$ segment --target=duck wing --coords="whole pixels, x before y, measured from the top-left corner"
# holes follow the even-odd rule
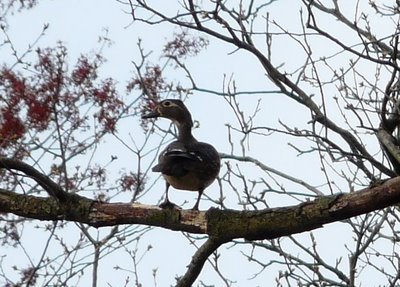
[[[209,174],[210,168],[218,174],[219,168],[219,156],[216,150],[209,144],[197,142],[197,143],[191,146],[187,147],[180,142],[177,141],[170,144],[161,154],[159,158],[159,163],[151,170],[155,172],[160,172],[163,174],[177,177],[181,177],[192,171],[201,174]]]

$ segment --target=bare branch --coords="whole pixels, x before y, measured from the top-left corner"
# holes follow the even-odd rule
[[[219,246],[223,243],[211,237],[196,251],[196,252],[193,256],[191,261],[185,274],[185,275],[179,278],[176,287],[191,287],[194,282],[197,278],[201,271],[205,263],[212,253],[216,251]]]

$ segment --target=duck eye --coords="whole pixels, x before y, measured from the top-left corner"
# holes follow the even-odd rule
[[[164,101],[163,104],[163,106],[168,107],[172,104],[171,103],[170,101]]]

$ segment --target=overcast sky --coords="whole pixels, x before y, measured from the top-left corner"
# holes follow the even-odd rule
[[[37,47],[55,46],[58,41],[62,41],[68,49],[71,66],[80,54],[96,52],[100,46],[98,38],[107,34],[114,45],[105,49],[103,54],[107,62],[101,70],[101,76],[112,77],[118,81],[121,94],[125,94],[125,86],[134,69],[132,61],[139,60],[137,42],[140,37],[146,50],[155,50],[151,57],[154,62],[160,61],[159,52],[163,44],[176,29],[165,24],[153,27],[137,23],[132,24],[127,8],[116,1],[95,0],[77,1],[79,0],[59,1],[39,1],[39,5],[31,10],[21,12],[9,17],[9,35],[17,50],[21,53],[36,39],[45,24],[50,24],[45,36],[38,42]],[[228,77],[233,76],[239,89],[245,91],[266,91],[274,89],[256,60],[243,52],[237,52],[232,55],[233,49],[211,38],[210,47],[195,58],[189,59],[187,63],[200,86],[222,92],[224,75]],[[146,240],[140,242],[139,247],[143,251],[148,244],[153,246],[149,256],[145,257],[140,267],[144,286],[153,286],[152,270],[158,268],[158,287],[173,284],[175,275],[182,275],[195,250],[184,236],[167,230],[157,229],[145,235]],[[287,139],[277,135],[273,137],[251,137],[249,142],[251,147],[246,153],[281,171],[303,179],[316,186],[322,184],[325,179],[319,169],[319,159],[315,156],[297,157],[295,151],[287,147]],[[223,97],[196,92],[187,102],[195,120],[200,121],[200,128],[194,132],[198,139],[212,143],[220,152],[229,153],[226,124],[238,125]],[[255,119],[258,125],[278,126],[279,119],[289,123],[306,122],[308,112],[300,108],[292,101],[273,94],[262,95],[260,116]],[[239,247],[228,251],[222,250],[223,273],[237,280],[237,286],[267,286],[266,278],[273,283],[274,278],[263,277],[251,281],[250,285],[246,282],[257,270],[241,256]],[[128,269],[131,265],[129,258],[115,254],[100,263],[102,271],[99,276],[99,286],[106,286],[106,281],[113,286],[121,286],[126,278],[113,271],[116,262]],[[315,232],[323,254],[337,254],[338,250],[344,247],[344,241],[351,238],[351,233],[336,239],[337,249],[333,249],[327,239],[332,233],[345,232],[340,222]],[[300,24],[299,8],[289,1],[280,1],[280,6],[271,6],[271,17],[277,17],[275,13],[284,7],[284,17],[278,19],[290,28]],[[135,157],[122,148],[116,151],[104,142],[104,158],[108,159],[110,154],[118,153],[121,168],[129,170]],[[296,56],[288,57],[293,61],[287,62],[287,54],[292,52],[291,47],[278,41],[276,45],[282,45],[275,57],[275,63],[281,62],[289,70],[300,64]],[[129,142],[129,135],[140,134],[139,118],[130,117],[124,126],[120,126],[119,134]],[[255,109],[259,95],[246,95],[239,97],[241,105],[246,112],[250,113]],[[161,180],[154,188],[155,195],[150,194],[142,199],[146,204],[156,204],[155,200],[161,197],[165,185]],[[187,200],[191,206],[197,195],[173,191],[171,195],[172,200],[180,202]],[[215,273],[207,266],[201,274],[209,274],[207,283],[219,282]],[[0,58],[13,64],[13,59],[9,59],[9,49],[3,46],[0,50]],[[218,197],[218,187],[215,182],[207,191],[207,196]],[[296,202],[282,202],[278,198],[271,203],[275,206],[290,205]],[[168,77],[186,82],[181,73],[172,73]],[[88,276],[81,281],[79,286],[88,286],[87,281],[91,274],[88,269]],[[201,210],[208,208],[211,204],[203,201],[200,205]],[[232,197],[227,200],[234,208],[236,198]],[[32,233],[36,239],[41,238],[33,228]],[[37,243],[25,244],[33,249]],[[309,234],[303,234],[298,238],[308,238]],[[162,3],[171,7],[170,0]],[[241,154],[238,148],[234,153]],[[78,235],[68,234],[74,238]],[[167,126],[169,122],[160,124]],[[170,263],[171,257],[175,263]],[[266,253],[265,260],[269,258]],[[242,272],[238,274],[239,267]]]

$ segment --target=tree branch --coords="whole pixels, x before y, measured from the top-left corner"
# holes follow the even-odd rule
[[[62,189],[58,184],[53,181],[48,177],[40,172],[30,165],[26,164],[26,163],[16,159],[0,157],[0,169],[13,170],[17,170],[22,172],[26,175],[34,180],[50,195],[55,197],[61,202],[65,202],[70,195]]]
[[[273,208],[255,211],[220,210],[216,208],[212,208],[207,211],[177,210],[162,209],[158,207],[140,204],[122,203],[107,203],[95,201],[75,194],[71,196],[67,205],[60,206],[54,198],[44,198],[19,194],[0,188],[0,213],[11,213],[28,218],[43,220],[62,220],[81,222],[94,227],[111,226],[126,224],[139,224],[162,227],[166,229],[201,234],[208,234],[214,238],[225,242],[237,238],[245,238],[250,240],[261,239],[270,239],[320,228],[325,224],[346,219],[400,203],[400,176],[387,181],[381,185],[367,188],[355,192],[320,197],[312,201],[293,206]]]
[[[162,209],[158,207],[134,203],[105,203],[86,198],[76,194],[66,193],[67,200],[61,204],[57,198],[51,197],[46,198],[16,193],[0,188],[0,213],[10,213],[24,217],[42,220],[64,220],[84,223],[94,227],[113,226],[124,224],[140,224],[161,227],[172,230],[209,235],[209,239],[195,254],[184,276],[178,280],[177,286],[190,286],[196,279],[201,271],[206,260],[219,246],[236,238],[243,238],[250,240],[273,239],[319,228],[326,224],[342,220],[400,203],[400,177],[395,177],[378,186],[370,187],[354,192],[320,197],[316,200],[292,206],[266,209],[259,211],[220,210],[216,208],[212,208],[207,211],[179,210],[175,209]],[[18,169],[28,172],[32,178],[42,182],[53,182],[44,175],[35,178],[35,172],[27,165],[21,165]],[[43,188],[50,188],[45,183]],[[53,190],[47,190],[51,195]]]
[[[220,153],[220,157],[223,159],[232,159],[244,162],[250,162],[261,168],[263,170],[267,172],[270,172],[279,176],[295,183],[303,186],[314,193],[315,194],[321,196],[323,195],[323,193],[303,180],[294,177],[284,173],[276,169],[270,167],[264,164],[260,161],[252,157],[248,156],[238,156],[222,153]]]
[[[191,286],[197,278],[201,271],[205,263],[208,258],[215,250],[224,243],[218,240],[217,240],[212,237],[210,237],[196,252],[192,258],[192,260],[188,267],[188,269],[184,276],[180,277],[178,280],[176,287],[187,287]]]

